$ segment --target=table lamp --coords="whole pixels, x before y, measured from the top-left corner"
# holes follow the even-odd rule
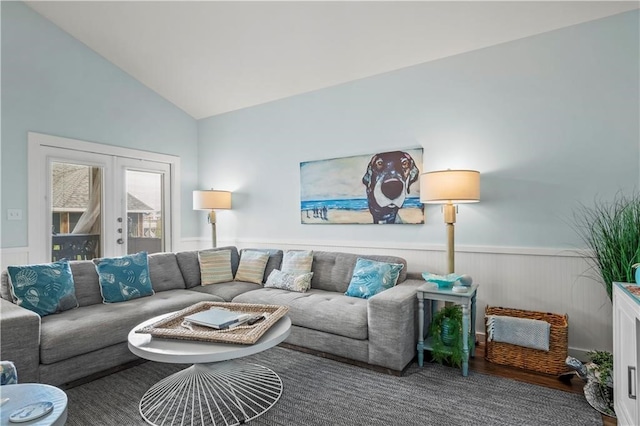
[[[216,246],[216,216],[215,209],[231,209],[231,192],[210,189],[212,190],[199,190],[193,191],[193,210],[210,210],[208,217],[208,221],[212,227],[212,242],[214,249]]]
[[[480,198],[480,180],[478,171],[468,170],[445,170],[423,173],[421,176],[420,186],[421,202],[429,204],[443,204],[444,220],[447,227],[448,242],[447,247],[448,269],[448,273],[455,273],[454,254],[454,225],[456,221],[456,215],[457,207],[453,204],[478,202]]]

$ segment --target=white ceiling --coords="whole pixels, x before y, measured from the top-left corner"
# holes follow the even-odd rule
[[[247,107],[438,59],[639,8],[639,1],[619,2],[572,1],[508,2],[461,1],[363,2],[329,1],[321,2],[299,1],[271,2],[165,1],[120,2],[115,1],[26,2],[33,9],[153,90],[197,119]]]

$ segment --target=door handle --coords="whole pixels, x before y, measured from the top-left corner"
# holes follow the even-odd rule
[[[636,373],[636,367],[632,366],[628,366],[628,397],[631,399],[636,399],[635,385]]]
[[[124,240],[121,238],[120,238],[116,240],[117,244],[124,244]]]

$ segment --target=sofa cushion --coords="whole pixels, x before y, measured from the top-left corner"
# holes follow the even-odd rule
[[[139,323],[161,314],[175,311],[185,308],[203,300],[221,302],[222,298],[187,290],[168,290],[146,297],[119,303],[93,305],[42,318],[41,329],[40,355],[42,364],[50,364],[76,356],[105,348],[120,343],[126,342],[129,331]]]
[[[313,289],[305,293],[292,292],[284,290],[271,288],[263,288],[238,295],[233,299],[233,303],[255,303],[281,305],[285,305],[289,307],[288,315],[294,325],[356,339],[368,339],[367,300],[358,298],[349,297],[339,293]]]
[[[240,256],[240,263],[236,274],[234,280],[250,282],[260,284],[263,282],[264,273],[269,257],[269,252],[258,250],[242,250]]]
[[[403,264],[397,283],[403,282],[406,278],[406,260],[402,258],[394,256],[374,255],[360,255],[348,253],[330,252],[315,251],[312,269],[314,273],[312,281],[312,288],[343,293],[346,291],[351,280],[358,257],[368,259],[389,263]]]
[[[345,294],[352,297],[369,298],[379,293],[396,285],[400,272],[404,266],[403,264],[390,263],[380,262],[368,259],[358,258],[356,264],[349,286]]]
[[[76,261],[71,261],[70,266],[74,277],[75,291],[78,302],[80,307],[96,304],[101,304],[103,301],[101,293],[98,275],[94,263],[90,260],[80,260]]]
[[[234,297],[245,292],[262,288],[261,284],[252,283],[240,281],[233,281],[225,283],[220,283],[213,285],[192,287],[190,290],[198,292],[205,293],[217,296],[228,302],[232,301]]]
[[[225,282],[233,281],[233,274],[231,264],[231,250],[219,250],[215,251],[203,251],[198,253],[198,257],[201,274],[201,286]]]
[[[261,249],[253,248],[249,248],[240,250],[240,255],[245,250],[256,250],[266,252],[270,255],[266,265],[262,281],[264,283],[267,279],[271,272],[275,269],[280,269],[282,264],[283,258],[283,251],[279,249],[271,249],[259,248]]]
[[[174,253],[153,253],[148,256],[149,273],[154,292],[163,291],[174,289],[185,289],[186,285],[179,268],[176,256]]]
[[[303,274],[311,272],[313,257],[313,251],[309,250],[287,250],[283,255],[281,271],[284,272],[296,275]]]
[[[15,303],[42,316],[64,311],[78,307],[78,302],[75,295],[75,290],[72,272],[67,259],[50,263],[16,266],[8,266],[12,298]]]
[[[104,303],[116,303],[152,295],[154,292],[150,276],[148,262],[148,257],[146,252],[140,252],[135,254],[118,257],[93,259],[98,273],[101,291]]]
[[[201,285],[201,273],[198,258],[199,251],[185,251],[176,253],[178,264],[187,288],[192,288]],[[236,247],[232,246],[226,246],[207,250],[205,251],[227,250],[231,250],[231,262],[232,272],[235,277],[239,262],[239,254]]]
[[[265,282],[264,287],[277,288],[290,291],[301,292],[305,292],[309,290],[311,283],[313,272],[298,274],[289,273],[278,270],[273,270]]]

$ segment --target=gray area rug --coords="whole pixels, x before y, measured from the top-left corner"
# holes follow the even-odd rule
[[[428,363],[421,369],[414,363],[401,378],[280,347],[242,359],[242,362],[256,363],[272,369],[281,377],[284,387],[282,396],[272,409],[248,423],[256,425],[475,425],[602,425],[601,415],[588,404],[583,395],[569,393],[498,377],[471,372],[468,377],[462,377],[459,369]],[[147,425],[138,412],[138,404],[143,394],[156,382],[186,366],[148,362],[68,390],[68,426],[94,426]]]

